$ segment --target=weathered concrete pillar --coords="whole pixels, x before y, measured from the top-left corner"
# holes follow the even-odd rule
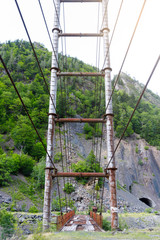
[[[47,150],[52,160],[53,160],[54,142],[54,124],[55,126],[54,119],[54,115],[56,112],[55,108],[56,104],[57,84],[57,74],[58,62],[57,64],[58,56],[58,40],[59,26],[60,6],[60,0],[55,0],[55,6],[56,10],[54,12],[54,17],[53,36],[53,44],[54,50],[52,54],[51,78],[50,85],[50,93],[52,97],[52,101],[50,98],[49,107],[49,117],[48,124],[47,145]],[[53,166],[48,156],[46,156],[46,160],[45,181],[44,201],[43,214],[43,230],[47,230],[49,228],[51,219],[51,213],[52,193],[52,177],[51,175],[53,170]]]
[[[107,134],[107,155],[108,163],[111,158],[113,154],[114,150],[114,141],[113,120],[113,115],[112,102],[112,98],[109,102],[112,90],[111,85],[111,70],[110,65],[109,44],[109,36],[108,21],[108,17],[107,8],[108,0],[102,0],[103,21],[103,27],[102,27],[104,46],[104,54],[105,62],[104,66],[105,78],[105,101],[107,109],[106,110],[106,116],[107,120],[106,124]],[[109,171],[110,175],[109,177],[110,195],[110,199],[111,219],[111,225],[112,229],[118,228],[118,214],[117,203],[116,188],[116,184],[115,163],[115,158],[113,158],[109,165],[110,170]]]

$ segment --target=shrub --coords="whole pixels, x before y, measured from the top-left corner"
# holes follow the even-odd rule
[[[147,150],[150,148],[147,146],[145,146],[144,149]]]
[[[75,189],[72,184],[68,182],[67,184],[66,182],[64,189],[63,187],[63,191],[67,193],[68,194],[70,194],[75,191]]]
[[[160,146],[157,146],[157,150],[160,150]]]
[[[4,152],[1,146],[0,147],[0,155],[4,153]]]
[[[111,231],[111,224],[106,218],[104,219],[103,220],[102,225],[102,229],[104,229],[106,231]]]
[[[98,191],[100,190],[100,187],[97,183],[95,186],[95,190]]]
[[[21,211],[24,212],[26,211],[26,206],[27,206],[24,202],[21,207]]]
[[[143,161],[140,159],[139,158],[138,165],[143,166]]]
[[[85,122],[84,127],[83,129],[85,134],[88,134],[90,131],[93,135],[94,129],[94,128],[87,123],[86,124]]]
[[[57,152],[54,156],[54,162],[56,163],[61,161],[62,159],[62,153],[61,152]]]
[[[40,162],[36,164],[33,168],[32,176],[34,179],[34,185],[36,189],[42,189],[44,188],[45,180],[45,167],[46,163],[45,162],[45,158],[43,158],[45,157],[41,158]]]
[[[8,156],[7,161],[8,159],[8,164],[9,164],[11,169],[11,173],[17,175],[19,171],[20,167],[20,156],[17,154],[13,154],[10,156]]]
[[[152,213],[152,208],[146,208],[145,211],[147,213]]]
[[[138,155],[138,146],[136,146],[135,151]]]
[[[35,161],[32,159],[33,158],[27,155],[23,154],[21,155],[20,156],[20,171],[23,175],[28,176],[30,176],[32,172],[33,168],[35,164]]]
[[[87,123],[85,123],[84,126],[83,130],[84,130],[85,135],[86,133],[86,137],[84,138],[88,139],[91,139],[93,136],[94,132],[94,128]]]
[[[83,161],[82,160],[76,163],[77,164],[73,163],[71,167],[74,172],[102,172],[102,168],[101,168],[99,163],[97,161],[95,156],[93,152],[93,150],[91,150],[91,151],[87,158]],[[81,178],[83,177],[76,177],[76,180],[85,185],[88,182],[89,178],[90,177]],[[99,182],[98,182],[101,187],[102,184],[102,179],[99,179]]]
[[[2,229],[1,234],[1,239],[4,239],[9,238],[13,235],[14,231],[14,227],[15,219],[13,215],[5,210],[6,209],[2,209],[1,211],[0,209],[0,225]]]
[[[34,144],[31,155],[33,157],[37,160],[41,159],[42,157],[46,155],[45,149],[44,148],[41,142],[36,142],[38,143]]]
[[[34,205],[30,207],[29,210],[30,213],[38,213],[38,208],[37,210],[36,205],[35,207]]]
[[[118,179],[117,181],[117,188],[118,190],[122,189],[124,192],[125,190],[121,185]],[[125,186],[125,185],[124,184],[124,186]]]
[[[12,171],[9,164],[7,160],[7,158],[6,154],[2,154],[1,156],[0,154],[0,186],[4,186],[8,184],[11,180],[10,174]]]
[[[71,208],[73,209],[74,207],[75,209],[74,204],[75,202],[72,200],[70,200],[70,201],[66,203],[66,202],[65,198],[63,198],[59,199],[58,197],[55,199],[53,199],[52,204],[52,209],[55,211],[60,211],[60,206],[62,208],[66,206],[66,205]]]

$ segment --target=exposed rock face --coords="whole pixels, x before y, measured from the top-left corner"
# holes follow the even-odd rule
[[[12,202],[12,198],[7,194],[1,191],[0,192],[0,205],[4,203],[4,204],[8,204]]]
[[[160,194],[160,151],[157,150],[156,147],[149,146],[145,140],[140,139],[138,135],[134,134],[134,135],[121,141],[121,143],[117,151],[115,156],[116,160],[116,164],[118,168],[117,173],[117,178],[121,186],[123,186],[127,191],[122,195],[122,191],[118,191],[118,201],[119,209],[128,206],[128,211],[144,211],[145,208],[152,207],[156,209],[160,209],[160,200],[159,202]],[[83,123],[76,123],[73,125],[70,124],[70,150],[70,163],[76,162],[80,159],[79,155],[86,157],[92,149],[92,140],[85,140],[84,136],[79,136],[79,133],[83,133]],[[88,205],[91,199],[91,194],[93,187],[85,186],[78,184],[74,180],[74,184],[76,188],[76,192],[71,195],[72,198],[76,200],[76,205],[79,210],[86,210]],[[101,164],[103,168],[107,165],[106,143],[104,138],[102,143],[101,160]],[[106,209],[109,209],[109,195],[108,186],[106,182],[104,197],[104,204]],[[99,141],[99,145],[95,150],[98,160],[100,155],[100,138],[95,141]],[[105,138],[106,131],[105,129],[103,135]],[[115,147],[118,141],[117,138],[115,141]],[[81,198],[81,201],[77,200]]]
[[[136,139],[139,137],[135,135],[134,136],[126,139],[126,141],[122,141],[120,146],[117,152],[116,157],[117,167],[118,165],[117,177],[122,186],[126,185],[126,189],[135,196],[140,199],[144,202],[151,207],[159,208],[160,206],[159,197],[160,199],[160,152],[154,147],[148,145],[145,140],[141,139]]]
[[[120,78],[117,85],[116,86],[116,90],[121,90],[125,91],[128,95],[132,95],[139,96],[142,91],[143,87],[144,89],[144,84],[143,84],[139,82],[134,79],[133,79],[128,75],[124,73],[121,73]],[[160,96],[157,95],[152,92],[151,90],[147,89],[146,90],[143,96],[143,98],[144,100],[149,102],[157,106],[160,106]]]

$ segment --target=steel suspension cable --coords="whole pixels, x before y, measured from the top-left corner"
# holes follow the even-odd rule
[[[62,211],[62,207],[61,196],[59,186],[59,180],[57,176],[57,187],[59,200],[60,209],[61,217],[63,215]]]
[[[59,128],[59,134],[60,144],[61,154],[62,166],[62,170],[64,173],[64,169],[63,156],[62,143],[62,141],[60,129],[60,123],[58,124]],[[67,212],[67,200],[66,193],[64,190],[65,194],[66,208],[66,214]],[[64,187],[65,189],[65,177],[63,177],[63,181]]]
[[[19,99],[20,99],[21,102],[28,117],[37,135],[39,139],[42,144],[43,147],[51,162],[54,168],[55,170],[56,168],[51,158],[51,157],[48,152],[38,131],[34,124],[32,119],[23,101],[17,88],[7,68],[0,54],[0,59],[7,74],[17,94]]]
[[[103,204],[104,192],[105,178],[103,178],[103,182],[102,191],[101,200],[100,213],[102,216],[102,210]]]
[[[15,0],[16,5],[21,18],[23,24],[29,40],[31,46],[35,57],[40,71],[45,84],[49,95],[51,99],[53,106],[56,112],[56,107],[52,97],[49,90],[48,85],[45,78],[41,67],[36,53],[32,42],[27,28],[24,20],[20,9],[18,4],[17,0]]]
[[[38,0],[41,11],[43,18],[46,28],[48,35],[52,48],[52,49],[54,53],[58,68],[59,68],[58,60],[56,55],[52,40],[51,39],[51,38],[48,27],[45,17],[44,13],[40,0]]]
[[[105,113],[108,108],[109,104],[111,100],[116,86],[120,76],[122,69],[128,54],[130,47],[136,31],[141,17],[146,3],[146,0],[144,0],[143,5],[140,12],[139,16],[134,29],[133,33],[128,46],[127,49],[127,50],[125,54],[124,58],[122,62],[122,64],[120,68],[119,72],[115,81],[115,83],[112,90],[109,100],[105,109]]]
[[[156,62],[150,75],[145,85],[139,98],[133,111],[124,130],[121,136],[115,149],[112,156],[109,161],[107,165],[107,169],[110,163],[114,157],[116,152],[123,137],[128,127],[130,122],[131,122],[133,116],[137,108],[144,93],[149,83],[156,68],[160,60],[160,55],[159,55],[157,60],[156,61]]]
[[[113,38],[115,32],[118,22],[119,18],[123,3],[124,0],[122,0],[120,6],[116,19],[113,30],[110,41],[107,53],[106,54],[102,68],[103,70],[105,65],[105,64],[107,57],[109,53],[110,48]]]

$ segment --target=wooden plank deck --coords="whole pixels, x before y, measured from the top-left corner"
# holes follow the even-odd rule
[[[79,231],[92,232],[97,231],[101,232],[103,231],[92,218],[88,215],[77,215],[73,216],[62,228],[61,231]]]

